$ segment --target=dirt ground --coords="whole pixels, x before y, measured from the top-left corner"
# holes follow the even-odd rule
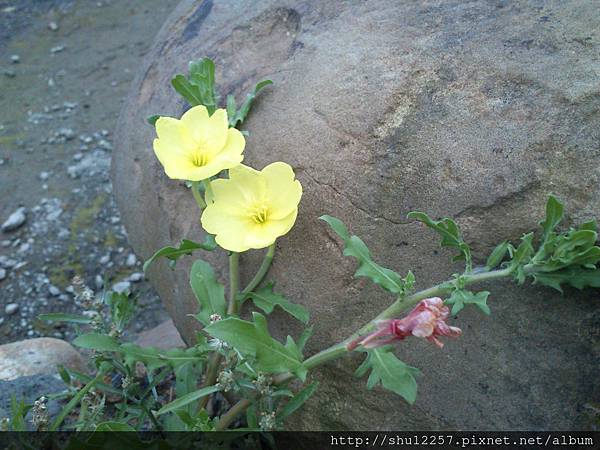
[[[42,312],[82,312],[75,302],[71,280],[75,274],[81,276],[87,285],[98,292],[105,286],[131,289],[141,306],[129,332],[134,333],[153,326],[167,317],[153,289],[143,279],[141,264],[127,244],[127,237],[113,200],[109,173],[113,131],[131,80],[162,22],[179,0],[8,0],[0,0],[0,225],[23,206],[26,219],[16,230],[0,232],[0,344],[30,337],[48,336],[69,339],[73,337],[74,328],[47,324],[35,318]]]

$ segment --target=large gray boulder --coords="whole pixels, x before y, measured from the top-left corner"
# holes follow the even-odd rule
[[[185,0],[165,24],[144,67],[139,72],[121,116],[113,164],[114,189],[135,252],[147,258],[156,249],[184,238],[202,239],[195,203],[183,184],[166,178],[152,151],[153,129],[144,122],[149,114],[179,115],[187,108],[168,83],[175,72],[185,72],[189,60],[209,55],[217,63],[220,92],[241,96],[262,78],[273,78],[275,85],[263,91],[244,127],[249,130],[245,162],[257,168],[281,159],[293,165],[305,189],[296,226],[279,244],[270,278],[277,280],[277,290],[310,309],[316,332],[307,349],[312,353],[345,337],[392,301],[392,297],[363,279],[352,279],[355,261],[341,256],[340,243],[317,218],[324,213],[336,215],[365,240],[379,262],[402,273],[412,268],[421,288],[444,280],[459,269],[429,231],[406,220],[407,212],[417,209],[457,219],[481,263],[494,244],[504,239],[517,240],[522,233],[535,227],[550,192],[567,201],[568,220],[575,223],[600,215],[600,36],[600,16],[594,2],[458,1],[399,2],[394,0],[351,1]],[[320,393],[287,425],[293,429],[564,429],[589,427],[588,404],[599,402],[600,310],[597,291],[566,291],[564,296],[543,287],[517,287],[509,281],[490,285],[491,318],[469,309],[459,316],[464,335],[441,349],[413,338],[398,345],[398,357],[423,370],[417,402],[410,408],[398,397],[378,389],[371,392],[351,376],[360,359],[352,356],[326,366],[313,374],[321,383]],[[187,284],[191,257],[171,271],[162,263],[149,273],[183,338],[191,341],[198,324],[189,315],[198,309]],[[247,281],[260,263],[261,251],[242,255],[243,278]],[[286,316],[278,315],[272,329],[278,336],[300,329]],[[226,280],[225,257],[207,256]]]

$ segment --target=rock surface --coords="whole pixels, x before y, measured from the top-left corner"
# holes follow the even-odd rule
[[[293,165],[305,189],[296,226],[280,243],[270,277],[278,281],[278,290],[310,309],[316,332],[307,349],[313,352],[345,337],[393,299],[363,279],[353,280],[354,261],[341,256],[340,243],[317,218],[325,213],[337,216],[367,243],[379,262],[402,273],[412,268],[421,288],[445,279],[458,270],[430,232],[405,219],[409,210],[424,210],[434,217],[451,216],[459,222],[480,263],[501,239],[517,240],[523,232],[536,227],[549,192],[567,200],[568,219],[574,223],[597,216],[600,211],[600,95],[598,79],[600,48],[600,17],[590,1],[538,5],[523,1],[340,2],[318,1],[185,1],[181,3],[163,28],[145,66],[140,71],[123,110],[113,155],[113,178],[117,199],[135,251],[142,259],[182,238],[201,239],[194,202],[182,183],[167,179],[152,152],[153,130],[144,123],[149,114],[180,115],[187,107],[169,86],[173,74],[186,71],[188,61],[208,54],[216,61],[221,94],[235,93],[239,100],[259,79],[272,78],[276,84],[264,91],[243,128],[250,130],[245,162],[258,168],[280,159]],[[397,397],[377,389],[371,392],[351,376],[359,357],[336,362],[316,372],[321,391],[288,426],[293,429],[565,429],[586,427],[580,412],[584,402],[600,400],[597,378],[600,314],[596,293],[567,291],[564,297],[540,287],[517,287],[509,282],[490,286],[492,317],[483,317],[476,311],[465,311],[459,319],[464,335],[441,350],[416,340],[402,342],[398,350],[399,357],[422,370],[418,400],[411,409]],[[189,315],[198,307],[189,290],[188,273],[193,258],[187,258],[171,272],[164,263],[149,273],[183,337],[191,342],[196,323]],[[260,251],[242,256],[243,277],[247,281],[260,262]],[[272,327],[279,336],[299,329],[281,314]],[[208,256],[225,280],[225,257]]]
[[[139,334],[135,342],[138,345],[144,347],[155,347],[161,349],[184,348],[185,344],[181,337],[172,320],[168,320],[153,328],[145,331]]]
[[[38,338],[0,345],[0,380],[12,380],[20,377],[41,374],[56,374],[58,365],[86,372],[86,365],[84,359],[70,344],[62,340],[50,338]]]

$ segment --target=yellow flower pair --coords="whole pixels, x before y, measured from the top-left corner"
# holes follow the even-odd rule
[[[258,171],[242,164],[245,138],[236,128],[229,128],[227,114],[224,109],[218,109],[210,117],[205,106],[195,106],[186,112],[180,120],[168,117],[160,117],[155,124],[158,138],[154,140],[154,151],[169,178],[193,181],[205,180],[229,168],[229,178],[211,181],[211,197],[207,196],[207,206],[201,218],[202,225],[207,232],[216,235],[216,242],[226,250],[237,252],[267,247],[289,231],[295,222],[302,192],[302,188],[291,167],[284,162],[275,162]]]

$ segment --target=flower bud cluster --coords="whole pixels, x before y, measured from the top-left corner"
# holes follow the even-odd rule
[[[49,422],[49,417],[46,403],[47,399],[43,396],[34,402],[32,410],[32,417],[31,421],[33,425],[37,431],[45,431]]]

